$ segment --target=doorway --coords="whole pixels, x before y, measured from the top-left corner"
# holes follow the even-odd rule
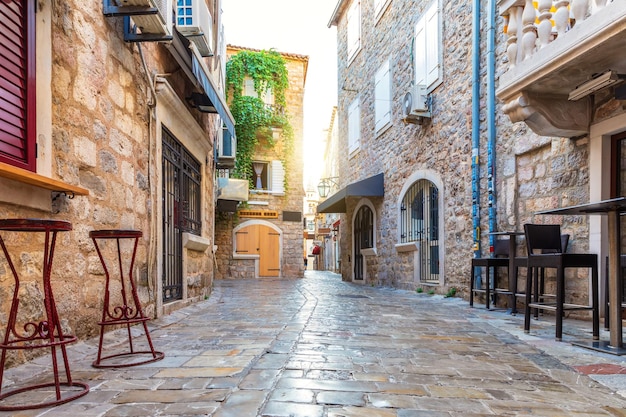
[[[280,244],[281,232],[272,227],[264,224],[255,223],[249,224],[244,223],[240,228],[235,230],[235,253],[239,255],[253,255],[258,256],[258,277],[280,277]]]
[[[363,282],[364,280],[364,258],[362,253],[362,249],[371,248],[373,247],[373,213],[369,206],[363,205],[358,210],[355,217],[354,222],[354,281]]]

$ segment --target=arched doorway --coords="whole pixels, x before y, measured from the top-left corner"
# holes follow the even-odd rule
[[[421,179],[412,184],[407,190],[403,197],[400,210],[400,243],[416,242],[418,244],[419,268],[420,281],[438,282],[440,277],[439,244],[439,191],[435,184],[425,179]]]
[[[251,257],[258,257],[257,261],[258,265],[257,268],[259,277],[279,277],[281,269],[280,264],[281,232],[274,225],[250,221],[242,224],[234,230],[235,240],[235,245],[234,250],[237,255],[251,255]]]
[[[372,248],[374,243],[373,222],[373,212],[369,206],[363,204],[357,211],[355,216],[353,225],[354,249],[354,281],[362,282],[364,279],[364,258],[361,250],[367,248]]]

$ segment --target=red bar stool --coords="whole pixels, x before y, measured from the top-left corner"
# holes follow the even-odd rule
[[[98,230],[89,232],[105,272],[106,280],[102,319],[98,324],[101,326],[97,359],[91,365],[97,368],[115,368],[126,367],[149,363],[163,359],[164,353],[155,350],[150,335],[146,322],[151,319],[144,315],[137,293],[133,275],[133,268],[139,239],[142,235],[142,231],[132,230]],[[97,240],[115,240],[117,252],[117,271],[121,286],[120,287],[121,305],[111,305],[111,273]],[[117,325],[125,325],[127,329],[128,341],[128,351],[102,356],[104,331],[106,326],[114,326]],[[142,323],[150,350],[144,350],[136,351],[133,345],[131,324]],[[120,243],[121,239],[134,239],[130,265],[125,277],[122,253]],[[130,362],[116,360],[124,357],[134,356],[134,360]],[[127,291],[127,281],[130,289],[130,295]]]
[[[71,222],[36,219],[2,219],[0,223],[0,231],[10,232],[45,233],[42,273],[45,315],[38,323],[31,321],[19,326],[17,324],[20,301],[20,277],[14,265],[4,240],[0,235],[0,245],[15,281],[9,316],[3,340],[0,344],[1,355],[0,360],[0,411],[9,411],[33,409],[54,406],[74,400],[88,393],[90,388],[86,383],[72,381],[66,349],[66,345],[77,340],[76,336],[64,334],[61,326],[51,285],[52,264],[57,233],[72,230]],[[13,350],[32,350],[50,347],[52,360],[54,382],[36,384],[15,389],[1,394],[2,381],[6,362],[7,352]],[[58,368],[57,347],[61,350],[65,372],[66,382],[61,382]],[[54,398],[47,396],[50,387],[54,387]],[[38,396],[44,400],[38,402],[29,402]],[[17,394],[28,393],[22,397]],[[66,387],[62,392],[61,387]]]

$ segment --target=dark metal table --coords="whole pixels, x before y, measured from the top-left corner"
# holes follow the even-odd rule
[[[151,319],[144,315],[137,292],[133,276],[134,263],[139,239],[142,235],[142,231],[134,230],[95,230],[88,233],[91,237],[103,267],[106,279],[102,318],[98,324],[101,326],[97,358],[91,365],[97,368],[126,367],[149,363],[163,359],[164,352],[155,351],[146,322]],[[128,350],[102,356],[104,332],[106,326],[118,326],[121,325],[127,327]],[[138,323],[142,323],[149,350],[136,350],[133,344],[131,326]],[[115,242],[114,254],[115,261],[107,263],[103,254],[103,245],[108,239]],[[132,244],[132,252],[129,259],[124,262],[120,241],[125,239],[130,240]],[[111,283],[112,275],[119,277],[119,285],[120,295],[113,301],[111,297]],[[128,264],[125,272],[124,263]]]
[[[592,203],[584,204],[537,212],[534,214],[565,215],[607,215],[608,221],[609,263],[609,307],[610,341],[575,342],[577,345],[608,353],[619,355],[626,355],[626,349],[623,344],[621,308],[622,300],[622,282],[620,262],[620,229],[619,214],[626,212],[626,196]]]
[[[14,279],[14,287],[9,316],[3,339],[0,343],[1,356],[0,361],[0,388],[2,383],[8,350],[29,350],[49,348],[51,352],[54,382],[29,385],[0,394],[0,410],[5,411],[25,410],[59,405],[81,397],[89,392],[89,387],[86,383],[72,381],[66,349],[67,344],[76,341],[76,336],[63,333],[51,285],[51,273],[57,233],[72,230],[71,223],[63,221],[35,219],[1,219],[0,224],[0,231],[27,233],[44,233],[44,242],[42,266],[44,317],[38,322],[30,321],[18,326],[18,319],[25,313],[20,313],[20,294],[25,293],[21,287],[20,276],[12,260],[4,239],[0,235],[0,245]],[[61,382],[59,375],[59,367],[56,348],[60,348],[67,381]],[[48,387],[54,387],[54,398],[47,397],[45,392]],[[39,397],[42,401],[35,401]]]

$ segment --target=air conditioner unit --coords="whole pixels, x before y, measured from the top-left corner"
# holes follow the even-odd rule
[[[218,131],[215,145],[217,149],[216,156],[216,161],[219,168],[231,168],[235,166],[236,148],[236,139],[230,133],[225,126]]]
[[[158,9],[158,13],[154,14],[138,15],[133,15],[132,20],[142,34],[153,34],[172,36],[173,16],[172,0],[116,0],[119,7],[132,6],[137,6],[154,8]]]
[[[430,102],[425,85],[417,85],[412,88],[413,89],[405,94],[402,105],[403,117],[403,121],[407,123],[423,124],[424,118],[431,118],[430,106]]]
[[[179,32],[195,44],[202,57],[213,56],[213,35],[212,31],[213,27],[213,20],[206,3],[205,0],[187,0],[177,2],[176,11],[176,27]]]

